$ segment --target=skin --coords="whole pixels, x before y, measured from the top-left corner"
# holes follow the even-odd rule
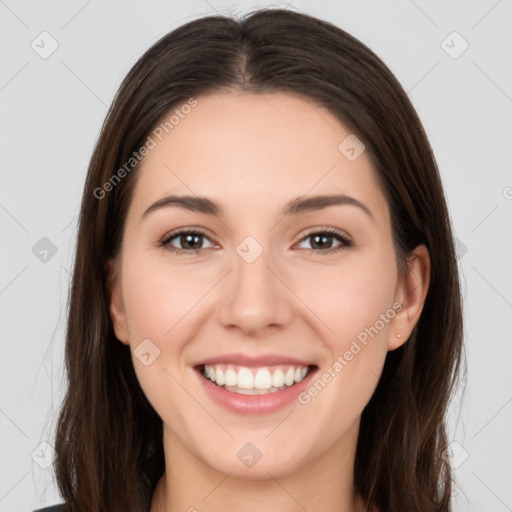
[[[400,280],[392,242],[390,211],[366,152],[350,162],[337,148],[350,132],[326,109],[291,94],[279,93],[256,95],[239,92],[198,96],[198,105],[153,148],[142,162],[126,221],[120,257],[111,263],[111,316],[117,338],[133,350],[148,337],[160,349],[160,356],[147,366],[133,355],[133,364],[142,389],[163,421],[166,471],[155,491],[151,511],[223,511],[227,508],[249,512],[266,508],[283,511],[363,510],[353,492],[353,466],[361,413],[376,388],[387,352],[400,346],[409,336],[421,313],[429,283],[430,265],[427,249],[419,245],[411,256],[407,278]],[[192,366],[202,359],[228,353],[288,355],[316,363],[321,375],[348,349],[357,335],[374,324],[397,301],[403,307],[306,406],[296,401],[275,413],[247,416],[229,412],[210,400]],[[306,195],[336,193],[352,196],[368,207],[373,217],[354,205],[341,205],[283,218],[281,210],[288,201]],[[159,209],[140,220],[148,206],[170,194],[207,196],[221,204],[225,215],[213,216],[174,207]],[[207,236],[194,242],[203,249],[196,256],[183,252],[186,242],[175,237],[167,248],[157,245],[173,230],[190,227],[203,229]],[[352,246],[328,254],[341,243],[335,237],[327,239],[328,247],[319,249],[311,235],[327,227],[341,231],[353,241]],[[249,235],[263,248],[263,253],[249,265],[235,249]],[[249,441],[264,455],[251,469],[243,466],[236,453]]]

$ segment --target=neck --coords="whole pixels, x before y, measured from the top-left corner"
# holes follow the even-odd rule
[[[354,495],[353,471],[358,429],[359,425],[355,424],[343,439],[320,457],[285,475],[273,475],[271,467],[266,473],[268,478],[254,479],[240,478],[231,473],[225,474],[217,471],[205,464],[191,453],[164,425],[164,447],[166,463],[166,470],[158,484],[153,497],[151,512],[198,512],[204,510],[211,512],[225,512],[226,508],[248,512],[260,511],[264,508],[286,512],[295,512],[300,509],[315,512],[330,510],[341,512],[351,512],[362,511],[361,503]]]

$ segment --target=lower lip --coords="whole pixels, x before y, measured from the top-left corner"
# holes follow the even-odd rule
[[[271,413],[283,408],[295,400],[299,394],[307,388],[313,376],[318,369],[316,368],[309,371],[305,378],[300,382],[295,384],[289,388],[264,395],[245,395],[225,390],[223,387],[218,386],[204,376],[199,369],[196,369],[197,373],[202,384],[207,393],[212,400],[229,411],[239,414],[260,414]]]

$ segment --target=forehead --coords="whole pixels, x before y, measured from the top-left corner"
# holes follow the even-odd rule
[[[373,204],[374,209],[386,208],[385,200],[378,187],[375,174],[365,150],[355,159],[349,159],[343,151],[346,140],[351,141],[354,136],[330,111],[308,99],[286,93],[274,93],[258,95],[242,92],[197,96],[195,107],[181,110],[179,106],[175,107],[180,115],[173,116],[173,124],[161,124],[152,132],[155,145],[142,162],[133,198],[133,206],[140,213],[149,203],[169,194],[194,194],[218,198],[219,202],[235,203],[250,210],[281,206],[290,199],[308,194],[344,193]],[[172,111],[162,122],[171,118]]]

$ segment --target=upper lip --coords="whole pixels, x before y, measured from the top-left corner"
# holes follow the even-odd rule
[[[231,364],[239,366],[252,367],[260,367],[280,365],[310,366],[314,364],[312,362],[290,357],[288,356],[273,354],[254,356],[244,355],[246,354],[230,354],[222,355],[205,359],[193,365],[194,366],[224,364]]]

